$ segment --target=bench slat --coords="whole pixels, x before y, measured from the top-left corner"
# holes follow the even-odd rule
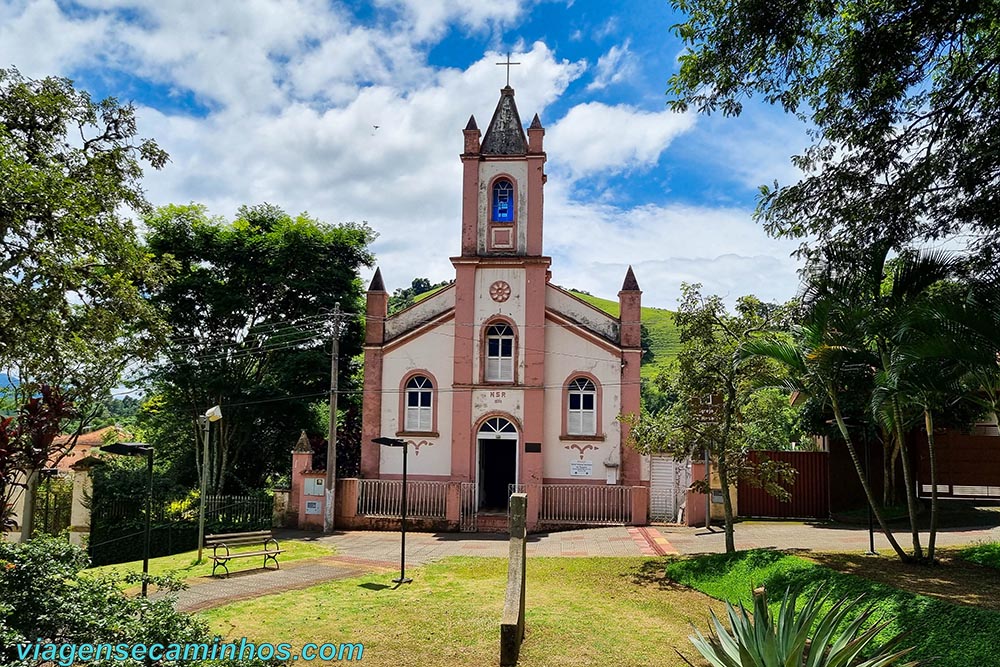
[[[237,558],[246,557],[269,555],[282,553],[283,549],[278,549],[276,550],[248,552],[243,552],[226,555],[213,555],[209,557],[216,560],[225,560]]]
[[[263,530],[261,531],[245,532],[205,535],[206,540],[242,537],[258,537],[269,536],[273,534],[273,531],[269,530]]]

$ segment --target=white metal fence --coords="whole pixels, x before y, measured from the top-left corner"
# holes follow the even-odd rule
[[[585,525],[619,525],[631,523],[631,486],[556,484],[536,485],[540,492],[536,497],[540,497],[539,522],[546,523],[578,524]],[[528,485],[510,484],[509,493],[527,492]]]
[[[402,480],[384,480],[366,479],[359,481],[357,515],[377,517],[397,517],[401,516]],[[446,519],[447,490],[447,482],[421,481],[407,481],[407,515],[411,517]]]

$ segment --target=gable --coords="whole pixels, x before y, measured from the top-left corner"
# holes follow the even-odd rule
[[[547,310],[569,321],[578,325],[583,329],[597,336],[618,346],[620,324],[618,319],[613,317],[601,310],[579,299],[563,289],[549,283],[546,287],[546,295],[545,304]]]
[[[387,318],[385,324],[385,336],[384,341],[387,343],[441,317],[454,309],[456,289],[453,284],[436,292],[430,296]]]

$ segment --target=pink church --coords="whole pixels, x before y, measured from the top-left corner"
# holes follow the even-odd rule
[[[356,503],[360,513],[378,514],[377,502],[364,496],[380,493],[376,481],[400,479],[402,450],[372,444],[372,437],[399,437],[409,442],[408,478],[430,490],[413,490],[410,496],[443,497],[441,512],[467,529],[504,529],[509,493],[515,489],[529,494],[529,529],[593,523],[646,523],[650,463],[624,444],[625,428],[615,418],[640,409],[640,289],[630,267],[619,292],[620,317],[614,317],[551,283],[550,259],[543,251],[545,165],[544,130],[536,114],[525,134],[510,86],[503,89],[484,137],[471,116],[464,133],[461,253],[450,259],[456,271],[454,284],[402,311],[387,317],[388,294],[378,269],[367,294],[361,486],[348,488],[343,503]]]

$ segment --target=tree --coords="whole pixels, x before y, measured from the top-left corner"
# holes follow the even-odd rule
[[[755,378],[765,372],[766,363],[760,360],[747,363],[739,354],[742,347],[780,324],[783,310],[772,304],[766,304],[753,297],[742,297],[737,303],[735,313],[729,313],[719,296],[702,297],[699,285],[683,284],[681,302],[675,318],[680,338],[678,369],[671,383],[677,398],[668,410],[658,415],[623,416],[630,427],[630,444],[644,453],[662,451],[680,459],[709,451],[722,488],[727,552],[735,551],[733,509],[729,490],[741,479],[752,481],[774,495],[788,497],[787,487],[793,480],[793,473],[787,465],[768,460],[753,464],[746,455],[750,447],[743,412],[755,389]],[[710,493],[702,481],[693,484],[704,493]]]
[[[96,413],[96,404],[115,387],[130,364],[153,358],[162,339],[162,325],[151,306],[142,297],[143,291],[161,283],[165,276],[164,266],[152,263],[138,240],[132,221],[125,215],[149,209],[141,187],[142,165],[162,168],[168,156],[151,140],[137,138],[135,109],[109,98],[97,103],[63,78],[27,79],[15,69],[0,69],[0,334],[0,367],[4,372],[8,411],[22,415],[34,405],[42,387],[59,387],[60,400],[73,404],[77,435]],[[44,451],[44,456],[24,458],[16,465],[45,464],[71,448],[76,438],[70,438],[61,452]],[[26,468],[28,506],[34,499],[34,469]],[[31,513],[25,513],[25,530],[30,531]],[[18,379],[7,387],[9,377]]]
[[[672,108],[740,115],[745,101],[755,95],[808,123],[814,142],[792,161],[805,172],[798,183],[762,188],[757,213],[771,234],[803,239],[802,254],[810,258],[835,245],[863,248],[882,242],[899,251],[913,242],[969,235],[969,244],[987,264],[1000,248],[1000,228],[996,216],[1000,168],[1000,120],[994,112],[1000,105],[1000,27],[997,2],[939,2],[935,0],[849,0],[776,4],[767,0],[673,0],[674,7],[688,15],[675,29],[686,45],[679,71],[669,79]]]
[[[357,268],[373,263],[368,246],[376,235],[364,224],[327,225],[304,214],[293,218],[274,205],[242,206],[232,224],[209,216],[202,205],[165,206],[146,218],[149,246],[157,258],[176,262],[179,268],[173,281],[153,293],[152,300],[171,327],[173,344],[164,361],[153,370],[156,416],[146,421],[155,439],[158,432],[170,441],[184,428],[188,429],[179,451],[173,442],[175,460],[201,466],[199,416],[212,405],[222,405],[223,419],[214,426],[207,479],[210,493],[230,488],[259,488],[268,476],[286,469],[289,449],[303,428],[311,428],[315,419],[309,402],[328,396],[330,367],[329,344],[333,331],[333,310],[338,303],[345,316],[340,338],[340,389],[343,408],[360,398],[352,379],[355,375],[352,361],[361,350],[362,329],[358,313],[363,312],[362,287]]]
[[[390,315],[402,310],[412,305],[416,302],[416,297],[422,294],[440,289],[450,284],[447,280],[432,285],[428,278],[413,278],[410,288],[397,288],[390,297],[388,303],[388,311]]]

